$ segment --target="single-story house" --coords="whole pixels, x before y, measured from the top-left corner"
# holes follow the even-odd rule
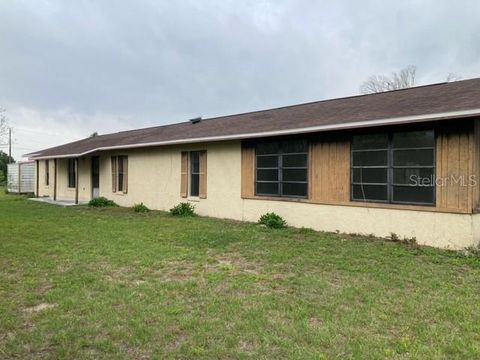
[[[479,187],[480,151],[480,79],[443,83],[375,94],[348,97],[206,119],[199,118],[180,123],[96,136],[29,154],[29,158],[37,162],[36,196],[81,202],[100,196],[111,199],[122,206],[130,206],[141,202],[153,209],[167,210],[180,202],[193,202],[199,215],[250,221],[257,221],[262,214],[273,211],[285,218],[290,225],[321,230],[389,236],[393,233],[400,238],[415,238],[419,244],[455,249],[477,246],[480,241]]]

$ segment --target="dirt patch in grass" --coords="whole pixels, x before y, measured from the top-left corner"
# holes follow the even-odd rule
[[[40,304],[30,307],[25,308],[24,311],[28,313],[36,313],[47,310],[53,308],[57,306],[57,304],[41,303]]]
[[[119,267],[117,268],[108,270],[105,276],[106,280],[111,283],[124,285],[130,287],[140,286],[146,282],[146,281],[143,277],[138,275],[134,267]]]
[[[244,257],[237,253],[226,253],[222,254],[218,254],[213,256],[209,262],[205,267],[206,271],[226,271],[230,272],[234,274],[246,273],[251,274],[259,274],[263,272],[263,266],[258,262],[249,261]]]
[[[240,352],[247,353],[252,353],[257,351],[260,345],[258,342],[259,341],[251,341],[241,340],[239,343],[238,348]]]
[[[152,274],[163,281],[188,281],[197,279],[209,274],[220,272],[224,272],[233,276],[241,274],[258,274],[262,272],[262,267],[259,263],[250,261],[236,253],[229,253],[225,254],[212,254],[205,263],[186,260],[179,260],[166,262],[164,266],[152,272]]]

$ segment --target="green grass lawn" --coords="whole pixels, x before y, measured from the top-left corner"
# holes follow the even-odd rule
[[[125,208],[95,209],[84,207],[62,208],[30,201],[17,196],[6,195],[0,191],[0,358],[238,358],[480,358],[480,258],[428,248],[413,248],[403,244],[336,234],[319,233],[306,229],[271,230],[257,225],[207,218],[176,218],[162,212],[139,214]]]

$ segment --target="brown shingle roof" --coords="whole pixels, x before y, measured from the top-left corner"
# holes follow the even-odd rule
[[[109,147],[150,146],[158,143],[189,142],[226,139],[236,136],[245,138],[258,136],[262,133],[292,131],[315,127],[340,128],[348,123],[350,127],[365,126],[368,121],[393,119],[405,117],[432,115],[431,120],[438,114],[480,109],[480,78],[449,83],[443,83],[375,94],[333,99],[266,110],[206,119],[194,124],[187,122],[115,133],[85,139],[29,154],[31,158],[77,155]],[[405,122],[414,120],[406,118]]]

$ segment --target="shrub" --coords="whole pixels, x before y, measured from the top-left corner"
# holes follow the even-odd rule
[[[286,227],[287,225],[286,221],[279,215],[273,212],[269,213],[267,213],[261,216],[259,220],[259,223],[264,225],[270,228],[273,228],[278,229]]]
[[[170,209],[170,213],[175,216],[194,216],[195,214],[195,206],[189,203],[183,202],[184,203],[179,203],[179,204]]]
[[[119,206],[112,200],[110,200],[104,197],[101,197],[93,199],[88,203],[89,206],[94,207],[112,207]]]
[[[138,204],[134,204],[133,209],[135,212],[140,213],[145,213],[150,211],[151,210],[142,203],[144,202]]]

